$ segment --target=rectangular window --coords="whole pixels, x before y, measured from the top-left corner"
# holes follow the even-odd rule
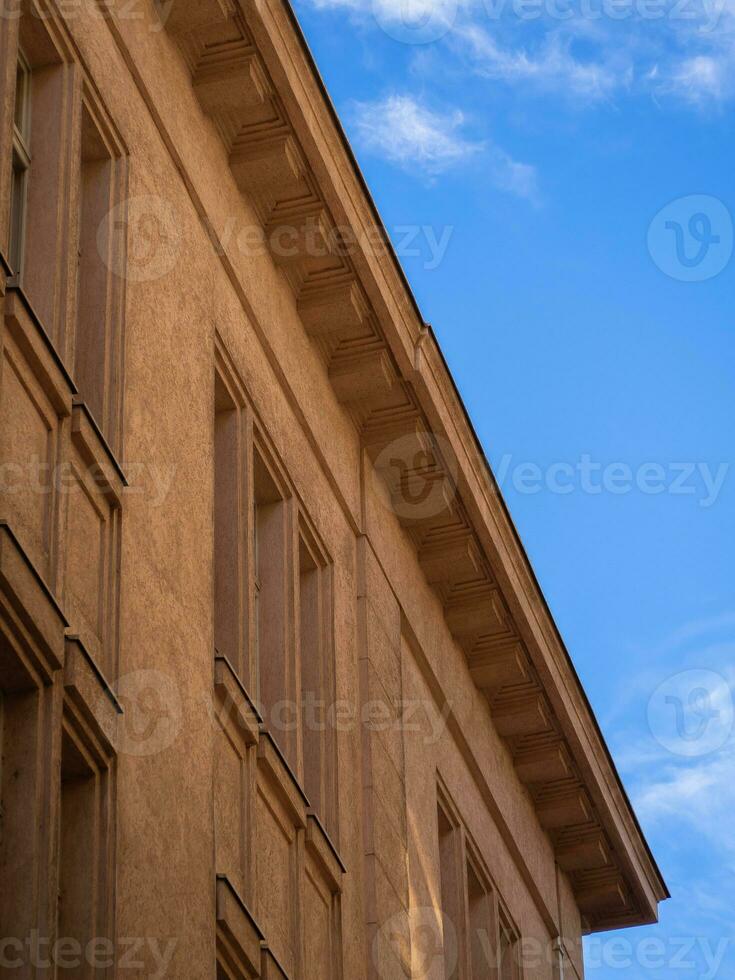
[[[70,74],[63,50],[50,22],[33,16],[22,16],[19,22],[19,58],[16,87],[13,152],[10,261],[16,273],[15,281],[23,290],[34,310],[63,355],[60,345],[66,319],[66,311],[62,311],[70,249],[66,237],[69,223],[68,190],[65,174],[68,164],[67,146],[71,145],[71,101],[69,97]]]
[[[110,386],[108,382],[113,348],[110,301],[109,214],[112,204],[113,170],[114,156],[89,104],[83,100],[82,109],[79,196],[77,292],[77,313],[75,337],[74,378],[81,395],[103,431],[108,431]]]
[[[336,741],[332,717],[335,682],[333,644],[333,584],[331,559],[302,506],[289,478],[253,412],[247,393],[218,334],[216,340],[214,412],[214,635],[216,652],[227,659],[260,712],[269,735],[273,738],[303,790],[321,824],[334,839],[337,830]]]
[[[243,642],[242,573],[240,532],[239,475],[241,464],[241,456],[239,432],[241,415],[238,406],[221,375],[215,374],[214,455],[214,640],[216,651],[227,658],[238,675],[242,678],[244,665]]]
[[[472,980],[481,980],[488,976],[495,956],[494,911],[493,907],[494,897],[479,871],[471,860],[467,862],[467,870],[470,968]]]
[[[253,670],[255,678],[255,696],[279,745],[285,753],[291,767],[296,771],[296,744],[294,725],[297,711],[294,699],[294,682],[288,637],[287,571],[290,551],[288,543],[286,493],[273,467],[268,465],[264,452],[256,445],[253,451],[253,523],[254,559],[252,572],[255,619],[255,644]]]
[[[333,727],[330,723],[330,710],[334,696],[331,648],[331,583],[328,564],[311,533],[302,521],[299,530],[299,642],[301,690],[301,721],[304,788],[309,801],[329,831],[333,833],[336,822],[333,776],[336,764]]]
[[[61,781],[60,839],[58,919],[60,936],[74,938],[84,950],[87,944],[95,935],[95,896],[97,892],[95,877],[95,841],[97,829],[95,825],[95,772],[68,731],[64,731],[62,740]]]
[[[438,828],[440,887],[442,922],[442,931],[444,938],[444,959],[446,980],[455,980],[459,975],[458,966],[462,952],[459,941],[464,917],[461,853],[461,832],[440,803],[438,810]]]
[[[519,935],[503,907],[489,871],[444,785],[440,781],[438,797],[439,894],[444,930],[444,967],[446,980],[456,980],[460,977],[472,980],[520,980],[522,973],[519,956]]]
[[[253,691],[256,701],[260,703],[260,681],[259,664],[260,660],[261,602],[262,581],[260,571],[259,519],[258,506],[254,497],[253,501],[251,522],[253,542],[252,576],[253,580],[252,599],[254,624],[253,633],[253,655],[251,659],[251,668],[254,681]]]
[[[13,284],[19,286],[65,363],[71,367],[78,392],[115,453],[120,445],[123,354],[122,343],[126,257],[124,228],[116,218],[116,207],[126,200],[127,160],[123,141],[80,65],[71,64],[69,47],[53,19],[30,16],[19,18],[19,43],[14,104],[8,260],[15,274]]]
[[[91,708],[69,700],[63,706],[60,776],[60,805],[58,817],[58,900],[57,911],[58,935],[76,940],[83,951],[95,937],[107,938],[111,936],[113,903],[111,890],[114,879],[114,803],[112,759],[100,739],[101,730]],[[83,963],[69,974],[80,977],[89,975]]]
[[[519,975],[517,939],[506,917],[501,911],[499,918],[498,972],[499,980],[518,980]]]
[[[304,789],[312,805],[322,814],[325,793],[322,786],[324,753],[323,736],[320,714],[323,710],[323,688],[321,648],[320,568],[304,537],[299,536],[299,628],[302,692],[301,718],[304,777]]]
[[[24,54],[19,52],[17,63],[14,114],[10,210],[10,226],[9,259],[14,275],[15,281],[21,282],[24,256],[28,176],[31,164],[30,140],[31,92],[31,71]]]
[[[31,857],[38,849],[39,803],[41,796],[39,786],[43,774],[39,772],[42,700],[37,690],[15,690],[16,684],[11,682],[10,690],[0,690],[0,837],[0,869],[2,873],[2,886],[0,890],[0,936],[25,936],[36,921],[34,903],[34,880],[28,870]],[[6,663],[0,665],[5,682]]]

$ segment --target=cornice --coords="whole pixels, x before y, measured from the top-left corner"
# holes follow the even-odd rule
[[[324,360],[334,391],[360,432],[364,449],[386,482],[398,515],[413,540],[426,576],[442,600],[449,626],[466,655],[471,676],[487,697],[497,729],[507,740],[519,778],[526,785],[555,849],[557,862],[569,875],[581,912],[592,931],[655,920],[657,902],[669,895],[642,834],[591,709],[435,339],[422,318],[290,7],[284,0],[242,0],[236,8],[223,0],[175,0],[169,26],[191,71],[193,89],[229,151],[231,168],[242,193],[248,196],[270,240],[272,256],[293,291],[305,329]],[[419,513],[403,506],[417,487],[431,486],[436,506]],[[399,446],[407,463],[399,480],[386,463],[386,452]],[[285,227],[292,247],[287,254],[276,245],[276,233]],[[355,244],[346,251],[342,246],[346,230]]]

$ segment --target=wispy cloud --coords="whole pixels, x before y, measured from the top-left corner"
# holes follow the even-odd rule
[[[641,652],[642,669],[626,682],[625,696],[615,712],[628,717],[615,727],[616,762],[631,779],[631,794],[636,810],[646,827],[672,835],[694,829],[699,837],[707,840],[710,853],[719,855],[723,862],[735,863],[735,825],[730,817],[735,809],[735,732],[733,728],[733,704],[735,700],[735,644],[731,638],[735,614],[728,606],[708,616],[681,623],[658,641],[647,645]],[[696,699],[700,686],[708,688],[704,700]],[[641,715],[647,719],[646,730],[641,730]]]
[[[461,110],[453,109],[443,113],[430,110],[408,95],[394,94],[373,102],[359,102],[355,104],[354,127],[358,141],[365,150],[401,166],[418,167],[431,176],[439,174],[469,159],[482,149],[483,143],[470,140],[460,134],[466,120]]]
[[[392,94],[375,102],[356,102],[352,116],[352,126],[357,142],[363,150],[412,172],[418,171],[432,179],[473,159],[481,159],[487,176],[495,187],[521,197],[536,201],[538,195],[537,170],[531,165],[517,161],[504,150],[484,140],[472,139],[464,134],[467,121],[463,112],[455,108],[442,111],[432,110],[410,95]]]
[[[323,9],[332,7],[343,8],[369,13],[383,14],[386,18],[418,20],[428,15],[436,15],[445,10],[448,18],[457,6],[456,0],[310,0],[313,6]]]
[[[648,648],[649,653],[668,656],[693,645],[695,650],[699,649],[703,640],[710,644],[713,637],[721,636],[724,641],[729,641],[735,627],[735,610],[727,608],[713,614],[685,622],[674,629],[652,648]]]
[[[485,30],[475,24],[458,29],[457,35],[465,44],[476,72],[487,78],[510,84],[523,84],[585,102],[596,102],[610,97],[616,90],[630,86],[633,78],[632,65],[620,57],[603,62],[579,60],[572,52],[572,39],[556,33],[550,33],[534,52],[503,47]]]
[[[639,744],[632,731],[621,726],[625,717],[630,721],[631,712],[646,701],[666,677],[676,672],[694,668],[710,669],[718,672],[728,679],[735,692],[735,646],[732,639],[735,628],[735,609],[724,608],[709,615],[681,623],[657,639],[647,639],[645,643],[634,642],[627,651],[627,655],[634,657],[639,665],[633,676],[627,676],[608,690],[608,697],[602,717],[604,727],[616,740],[616,757],[621,768],[635,772],[644,762],[652,761],[651,752],[656,753],[655,744],[647,740],[645,746]]]
[[[735,854],[735,825],[731,818],[735,805],[735,783],[732,778],[735,767],[735,745],[731,743],[711,758],[659,768],[659,777],[650,781],[635,794],[636,809],[643,821],[648,824],[661,823],[666,825],[683,821],[695,827],[699,833],[707,834],[722,848]]]
[[[310,0],[311,5],[319,10],[341,9],[364,18],[372,18],[377,26],[388,28],[391,34],[393,27],[398,28],[400,33],[406,31],[409,36],[413,33],[415,41],[421,36],[431,35],[431,39],[439,38],[452,28],[458,11],[461,7],[474,5],[478,0]]]
[[[409,46],[434,40],[453,50],[460,73],[470,73],[529,94],[553,94],[559,101],[579,107],[606,104],[623,93],[656,98],[662,107],[674,101],[702,111],[735,99],[735,0],[690,0],[684,5],[667,0],[663,10],[654,17],[645,0],[629,0],[620,17],[601,13],[596,5],[589,9],[578,0],[570,0],[568,14],[561,18],[557,1],[541,0],[537,15],[531,17],[522,0],[301,0],[318,9],[340,9]],[[517,43],[519,25],[523,30],[523,45]]]
[[[723,102],[735,93],[735,52],[712,54],[701,54],[683,59],[674,63],[668,77],[663,84],[664,91],[669,92],[692,105],[699,106]]]
[[[539,193],[537,171],[533,165],[523,163],[515,160],[502,149],[493,146],[488,153],[490,177],[494,185],[500,189],[536,203],[539,201]]]

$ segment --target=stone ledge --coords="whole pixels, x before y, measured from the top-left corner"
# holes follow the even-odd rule
[[[216,874],[216,918],[218,953],[244,976],[261,977],[261,947],[264,937],[259,927],[242,899],[226,875]]]
[[[214,680],[215,690],[224,708],[233,707],[238,728],[241,732],[247,745],[258,744],[262,720],[248,693],[227,657],[220,655],[216,653],[214,669],[215,675]]]
[[[307,849],[317,862],[326,876],[327,881],[333,894],[341,892],[342,886],[341,877],[346,873],[346,869],[334,845],[316,814],[311,810],[307,816],[306,841]]]
[[[303,829],[306,825],[309,802],[299,782],[272,736],[262,729],[257,752],[259,768],[263,767],[271,779],[271,784],[278,794],[282,802],[286,807],[295,827]]]
[[[75,385],[61,358],[43,325],[35,313],[23,291],[17,286],[10,286],[6,292],[4,308],[6,328],[18,346],[58,414],[63,417],[68,416],[71,412],[71,399],[77,392]]]
[[[22,688],[34,686],[36,674],[43,684],[52,684],[54,672],[60,669],[64,661],[64,632],[68,623],[57,601],[16,538],[8,523],[0,519],[0,626],[5,641],[0,652],[0,666],[7,677],[8,690],[17,684]]]
[[[94,479],[102,491],[114,501],[114,506],[120,506],[123,488],[129,485],[121,466],[116,458],[87,405],[78,395],[73,397],[71,434],[74,442],[87,465],[94,468]]]
[[[107,680],[79,637],[68,633],[65,642],[64,687],[66,693],[94,729],[96,735],[113,754],[115,750],[118,719],[123,710]]]

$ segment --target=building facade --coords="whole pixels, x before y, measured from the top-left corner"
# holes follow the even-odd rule
[[[0,794],[0,977],[292,978],[296,980],[581,978],[583,933],[654,921],[666,890],[434,339],[413,299],[286,0],[19,0],[6,3],[0,21]]]

